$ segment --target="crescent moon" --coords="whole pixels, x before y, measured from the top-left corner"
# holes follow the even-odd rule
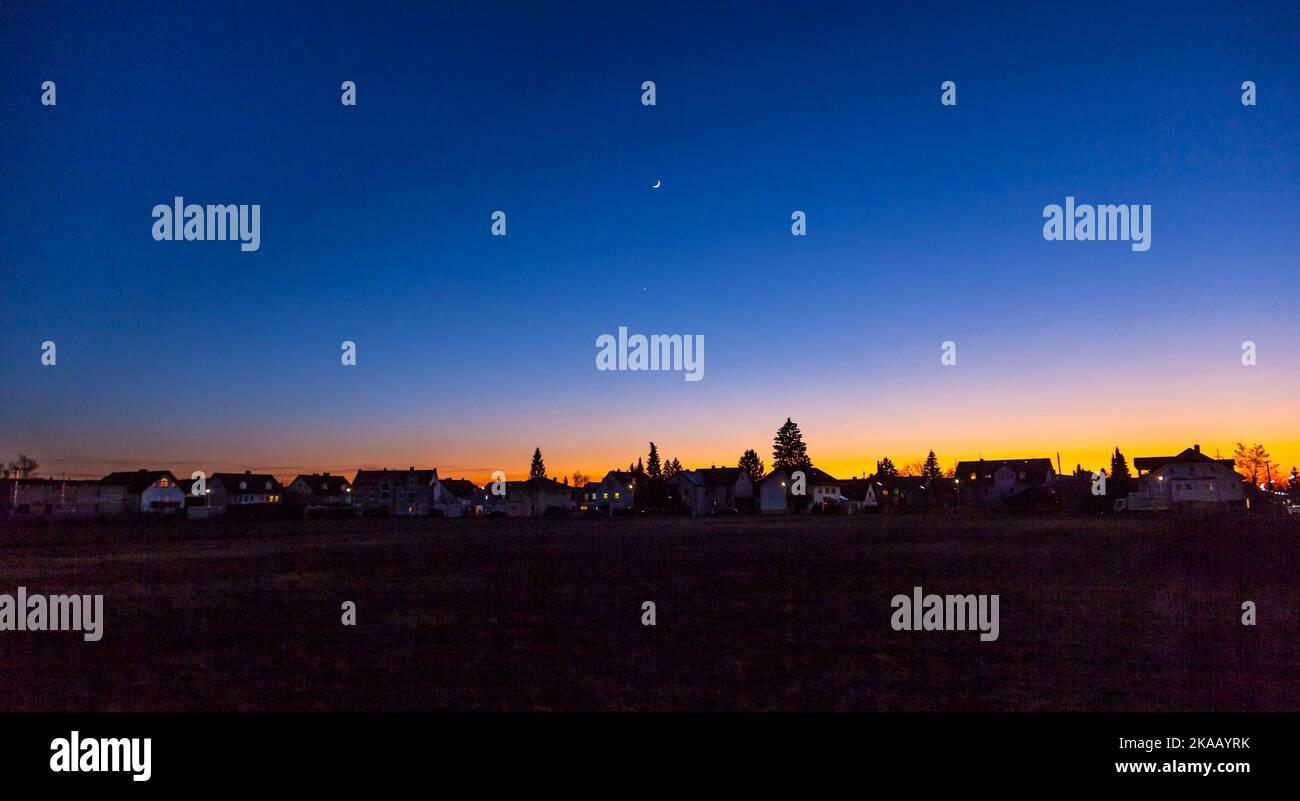
[[[655,184],[652,188],[656,189],[661,187],[661,180],[657,180]]]

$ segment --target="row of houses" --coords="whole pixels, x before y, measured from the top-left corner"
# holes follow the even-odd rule
[[[98,480],[0,479],[0,515],[8,517],[96,517],[135,514],[204,516],[225,514],[234,510],[279,507],[307,515],[326,513],[456,517],[490,515],[533,517],[562,512],[614,515],[638,508],[637,493],[648,491],[646,476],[626,471],[609,471],[602,480],[576,487],[544,477],[479,485],[465,479],[440,478],[436,468],[403,470],[358,470],[353,480],[327,473],[296,476],[287,486],[265,473],[215,473],[204,478],[178,479],[167,470],[116,471]],[[690,515],[816,511],[859,512],[897,506],[1030,504],[1093,495],[1087,476],[1059,476],[1048,458],[959,461],[952,477],[878,476],[840,480],[818,468],[773,470],[756,482],[738,466],[684,470],[664,481],[661,490],[667,508]],[[1194,446],[1174,456],[1135,458],[1137,476],[1130,487],[1104,498],[1118,510],[1164,510],[1183,504],[1244,504],[1248,495],[1244,477],[1235,472],[1232,459],[1211,459]]]

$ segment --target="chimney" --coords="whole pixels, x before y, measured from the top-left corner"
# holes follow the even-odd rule
[[[1199,454],[1200,452],[1200,448],[1199,444],[1194,444],[1194,451]]]
[[[251,475],[251,470],[247,470],[243,472],[246,475]]]

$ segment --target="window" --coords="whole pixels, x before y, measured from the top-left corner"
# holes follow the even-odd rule
[[[159,485],[162,488],[168,488],[171,486],[169,480],[165,477],[160,480]]]
[[[977,473],[973,472],[969,474],[969,480],[973,481],[977,480]]]
[[[620,498],[620,494],[619,492],[615,492],[615,499],[619,499]]]

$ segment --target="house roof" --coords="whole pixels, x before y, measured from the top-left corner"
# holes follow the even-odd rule
[[[227,494],[247,493],[272,492],[282,489],[280,483],[271,474],[255,474],[249,471],[242,473],[214,473],[209,478],[209,483],[220,485]],[[245,484],[244,488],[239,487],[241,483]]]
[[[804,468],[805,477],[807,484],[839,484],[840,480],[835,478],[824,471],[814,467]],[[774,478],[787,478],[793,471],[793,469],[787,468],[776,468],[762,479],[763,483]]]
[[[477,493],[479,488],[471,481],[464,479],[443,479],[438,483],[452,494],[458,497],[470,497]]]
[[[959,461],[955,469],[955,476],[962,481],[969,481],[971,473],[976,475],[976,481],[992,480],[995,473],[1004,467],[1011,469],[1018,474],[1023,471],[1026,475],[1026,481],[1037,483],[1045,483],[1054,473],[1051,459],[1044,457],[1017,459]]]
[[[745,472],[738,467],[723,467],[721,468],[707,468],[697,469],[693,471],[701,476],[704,483],[711,485],[719,484],[734,485]]]
[[[526,491],[531,490],[541,490],[563,492],[569,492],[574,487],[545,477],[539,477],[525,480],[507,482],[507,494],[516,490]]]
[[[168,478],[173,484],[177,483],[176,477],[167,470],[157,471],[141,469],[137,471],[119,471],[111,473],[100,480],[100,483],[121,486],[130,494],[138,494],[151,486],[161,478]]]
[[[1231,459],[1215,459],[1204,454],[1199,451],[1199,446],[1186,449],[1176,456],[1140,457],[1134,459],[1133,464],[1135,469],[1146,471],[1155,471],[1171,462],[1186,462],[1215,463],[1235,470],[1235,461]]]
[[[337,475],[313,473],[315,474],[300,474],[291,483],[301,482],[315,495],[336,495],[343,494],[346,488],[350,486],[350,482],[345,477]]]
[[[412,478],[417,484],[430,485],[437,479],[437,468],[418,470],[412,467],[407,470],[390,470],[386,468],[379,470],[358,470],[352,483],[353,487],[369,483],[378,483],[387,481],[395,485],[400,481],[404,485]]]

